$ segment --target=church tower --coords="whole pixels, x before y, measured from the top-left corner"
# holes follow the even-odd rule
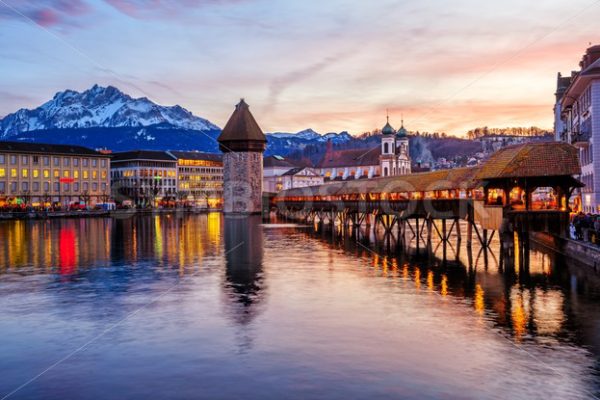
[[[389,122],[389,117],[388,115],[386,125],[382,129],[382,138],[381,147],[380,164],[381,176],[388,176],[395,175],[393,171],[394,171],[396,167],[395,152],[395,131]]]
[[[409,151],[409,140],[407,135],[407,131],[404,127],[402,118],[401,122],[401,126],[398,130],[396,134],[396,149],[397,175],[403,175],[411,173],[411,161]]]
[[[223,193],[224,199],[223,210],[224,214],[257,214],[262,212],[263,153],[266,146],[266,138],[256,121],[250,112],[248,104],[242,99],[236,106],[234,111],[218,138],[220,150],[224,153],[223,158]]]

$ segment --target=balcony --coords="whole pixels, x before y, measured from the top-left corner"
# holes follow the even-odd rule
[[[577,147],[585,147],[589,146],[589,143],[591,135],[591,131],[586,131],[582,132],[573,132],[571,135],[571,144]]]

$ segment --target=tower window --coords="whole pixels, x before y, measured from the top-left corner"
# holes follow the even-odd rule
[[[389,145],[386,141],[386,143],[384,143],[384,154],[388,154],[389,152]]]

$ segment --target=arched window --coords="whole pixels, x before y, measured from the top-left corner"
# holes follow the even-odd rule
[[[384,144],[384,154],[388,154],[389,150],[389,146],[387,142],[385,143]]]

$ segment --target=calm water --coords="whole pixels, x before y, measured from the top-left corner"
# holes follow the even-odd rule
[[[471,264],[463,245],[456,263],[442,264],[438,256],[418,260],[385,256],[385,246],[371,246],[312,232],[310,228],[276,224],[263,226],[253,221],[226,221],[219,215],[140,217],[121,220],[104,219],[0,222],[0,395],[13,399],[178,398],[230,399],[335,398],[344,399],[387,398],[425,399],[430,398],[491,399],[525,398],[562,399],[592,398],[599,393],[598,362],[600,354],[600,284],[597,276],[587,274],[548,254],[532,249],[529,272],[513,265],[498,271],[498,255],[474,252]],[[453,248],[448,248],[448,258],[456,258]]]

